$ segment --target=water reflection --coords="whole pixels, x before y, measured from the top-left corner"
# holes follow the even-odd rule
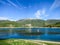
[[[60,42],[59,38],[60,40],[60,28],[0,28],[0,39],[8,38],[6,39],[11,38],[16,38],[29,39],[36,39],[49,40],[59,40]]]

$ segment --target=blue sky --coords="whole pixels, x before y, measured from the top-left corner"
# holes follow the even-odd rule
[[[45,19],[43,20],[50,19],[60,19],[60,0],[0,0],[0,20],[15,20],[26,19],[30,19],[28,18],[33,19]]]

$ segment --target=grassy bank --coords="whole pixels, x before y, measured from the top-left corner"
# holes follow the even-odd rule
[[[60,45],[60,44],[55,43],[51,43],[50,41],[50,43],[46,42],[44,42],[37,40],[30,40],[18,39],[9,39],[5,40],[0,40],[0,45]]]

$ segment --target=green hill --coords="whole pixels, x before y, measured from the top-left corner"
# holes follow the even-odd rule
[[[54,24],[58,22],[60,22],[60,20],[54,19],[50,19],[45,22],[49,25],[50,24]]]
[[[60,27],[60,20],[54,19],[50,19],[52,20],[48,20],[46,21],[47,25],[45,26],[50,27]]]
[[[50,20],[48,20],[44,21],[46,20],[36,19],[23,19],[16,21],[4,20],[0,20],[0,27],[10,27],[12,24],[12,27],[30,27],[28,26],[37,27],[51,27],[49,26],[54,27],[60,27],[60,20],[52,20],[54,19]]]
[[[36,19],[24,19],[26,20],[21,20],[17,21],[18,23],[23,25],[30,24],[34,27],[43,27],[45,25],[45,21],[44,20]]]

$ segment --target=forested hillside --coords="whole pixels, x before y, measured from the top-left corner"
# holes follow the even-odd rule
[[[60,27],[60,20],[48,20],[44,21],[46,20],[36,19],[23,19],[21,20],[16,21],[4,20],[0,20],[0,27],[12,27],[10,26],[15,27],[26,27],[30,26],[35,27]]]

